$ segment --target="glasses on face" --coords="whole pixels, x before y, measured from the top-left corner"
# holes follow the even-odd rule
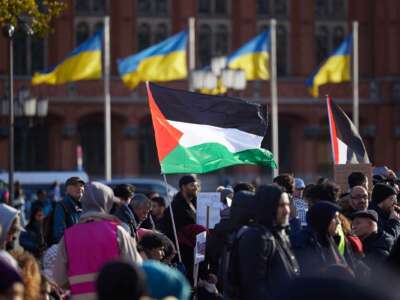
[[[353,199],[368,199],[368,195],[355,195],[350,197]]]

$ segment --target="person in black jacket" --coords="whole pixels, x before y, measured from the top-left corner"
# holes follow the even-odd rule
[[[238,293],[237,297],[240,299],[274,299],[280,289],[287,284],[289,280],[299,275],[299,268],[295,257],[291,250],[289,239],[286,230],[289,224],[290,206],[288,194],[279,187],[275,185],[263,185],[258,188],[254,200],[255,223],[247,227],[243,227],[239,232],[237,247],[232,250],[237,254],[233,254],[231,260],[236,262],[238,271]]]
[[[359,211],[353,214],[352,219],[352,230],[362,241],[365,257],[364,261],[371,269],[376,270],[376,268],[383,266],[391,251],[394,241],[390,235],[383,231],[378,231],[378,214],[373,210],[367,210],[365,211]]]
[[[371,199],[370,209],[375,210],[378,214],[379,218],[378,223],[378,231],[384,231],[390,235],[396,240],[400,235],[400,222],[399,207],[395,204],[397,204],[397,193],[395,189],[389,185],[384,183],[377,183],[374,187],[372,192]]]
[[[311,207],[307,214],[307,222],[308,226],[304,229],[294,245],[294,250],[300,265],[301,273],[307,276],[314,275],[319,275],[325,272],[331,267],[336,265],[348,267],[346,260],[339,252],[336,244],[334,238],[336,236],[337,228],[340,223],[339,216],[340,207],[332,202],[326,201],[319,201]]]
[[[26,250],[33,254],[36,258],[40,258],[45,250],[46,249],[46,245],[44,233],[44,221],[45,217],[42,205],[38,203],[33,206],[29,222],[26,227],[26,231],[21,232],[19,239],[20,245]]]
[[[114,215],[122,222],[121,226],[122,225],[132,237],[136,238],[136,227],[135,218],[129,206],[134,196],[135,187],[129,184],[119,184],[114,189],[114,195],[120,199],[120,203],[115,203],[110,213]]]

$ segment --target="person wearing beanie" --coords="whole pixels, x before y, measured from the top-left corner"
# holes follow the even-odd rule
[[[319,201],[311,207],[307,214],[307,227],[301,231],[300,237],[293,246],[301,268],[302,274],[307,276],[314,275],[320,275],[333,265],[339,265],[347,268],[348,264],[345,258],[339,253],[338,248],[334,240],[339,223],[340,225],[339,215],[340,207],[337,205],[329,201]]]
[[[182,260],[187,272],[188,279],[192,282],[193,278],[192,279],[194,260],[194,248],[183,241],[192,238],[190,237],[186,238],[187,233],[192,232],[192,227],[196,222],[196,218],[197,196],[199,188],[199,184],[196,178],[192,175],[183,175],[179,181],[179,192],[174,197],[171,205],[173,212],[175,225],[178,237],[179,247],[181,254]],[[171,218],[170,207],[168,207],[165,211],[161,226],[161,231],[167,235],[171,240],[175,242]]]
[[[378,231],[384,231],[388,234],[392,236],[396,240],[400,235],[400,221],[399,208],[397,205],[397,194],[394,188],[387,184],[383,183],[378,183],[373,187],[371,198],[370,209],[375,210],[377,213],[379,218],[378,223]]]
[[[53,271],[53,276],[56,283],[63,288],[67,288],[71,290],[72,299],[92,300],[96,298],[95,289],[95,278],[101,267],[105,263],[112,260],[120,258],[128,262],[135,262],[140,264],[142,260],[136,248],[136,242],[120,224],[119,219],[109,214],[114,202],[119,201],[114,195],[113,190],[104,184],[97,182],[91,182],[86,185],[84,193],[81,200],[82,204],[83,212],[78,224],[66,229],[63,237],[60,241]]]
[[[352,230],[356,236],[357,236],[362,240],[363,248],[365,256],[364,261],[372,270],[382,267],[389,254],[394,242],[393,238],[384,231],[378,232],[378,214],[373,210],[366,210],[364,211],[357,211],[352,216]]]
[[[143,263],[142,268],[145,274],[146,281],[149,289],[149,296],[153,299],[163,299],[169,297],[174,297],[179,300],[188,300],[191,294],[191,288],[188,282],[181,272],[173,268],[167,266],[159,262],[155,261],[148,260]]]

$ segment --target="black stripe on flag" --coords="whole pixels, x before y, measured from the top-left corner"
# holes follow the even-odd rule
[[[168,88],[150,83],[150,87],[155,101],[157,105],[167,120],[198,124],[208,125],[223,128],[233,128],[260,136],[264,136],[267,128],[267,123],[264,117],[265,113],[261,105],[244,101],[240,99],[222,96],[214,96]]]
[[[346,163],[356,164],[359,163],[370,163],[366,149],[364,145],[361,137],[357,129],[345,112],[331,100],[331,109],[333,114],[334,122],[336,126],[336,134],[338,139],[347,145],[347,152]]]

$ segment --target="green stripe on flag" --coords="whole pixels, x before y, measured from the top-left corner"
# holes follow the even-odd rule
[[[234,153],[230,152],[225,146],[217,143],[204,143],[192,147],[186,148],[179,145],[165,157],[161,163],[161,169],[164,174],[181,173],[196,173],[200,174],[210,172],[222,168],[235,165],[243,165],[243,164],[264,166],[266,167],[277,168],[277,165],[273,159],[273,156],[271,152],[262,148],[250,149]]]

